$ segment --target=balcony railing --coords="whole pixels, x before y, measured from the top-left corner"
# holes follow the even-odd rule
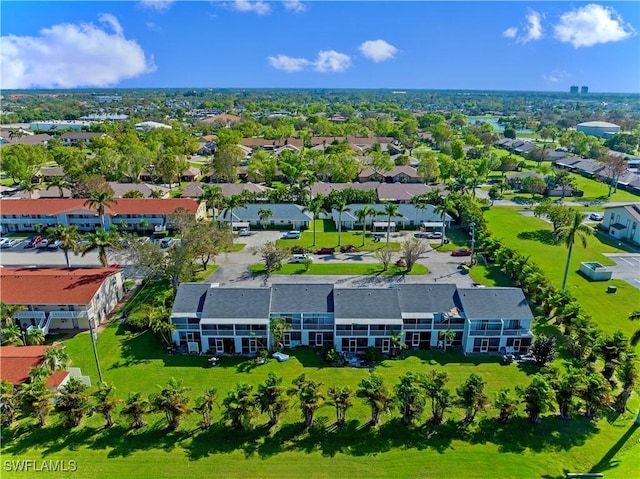
[[[471,330],[470,333],[471,336],[500,336],[501,334],[501,329],[487,329],[485,330]]]
[[[425,330],[427,331],[432,330],[433,326],[430,324],[403,324],[403,330],[405,331],[420,330]]]
[[[532,336],[532,333],[530,329],[526,328],[520,328],[516,329],[504,329],[502,334],[505,336]]]
[[[464,328],[464,323],[450,323],[452,324],[444,323],[438,323],[434,325],[434,329],[437,330],[445,330],[449,329],[454,330],[463,330]]]
[[[333,330],[334,326],[331,324],[310,324],[306,323],[302,326],[304,330]]]

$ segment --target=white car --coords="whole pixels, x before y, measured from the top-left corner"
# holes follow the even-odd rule
[[[38,242],[37,248],[40,249],[45,249],[47,248],[49,244],[49,240],[47,239],[43,239],[39,244]]]
[[[251,233],[249,229],[244,228],[239,231],[239,236],[242,237],[247,237],[251,235]]]
[[[306,254],[295,254],[290,258],[289,263],[304,263],[304,261],[308,258],[310,258],[310,256]]]
[[[299,239],[301,236],[301,232],[297,230],[292,230],[284,233],[283,238],[284,239]]]
[[[603,219],[603,215],[601,214],[596,213],[592,213],[589,215],[589,219],[595,221],[602,221]]]
[[[6,238],[3,240],[5,240],[0,246],[2,248],[10,248],[14,246],[20,242],[20,240],[16,239]]]

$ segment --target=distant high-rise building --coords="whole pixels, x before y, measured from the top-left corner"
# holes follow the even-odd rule
[[[571,86],[570,89],[570,94],[574,95],[578,95],[579,91],[579,87],[577,86]]]
[[[580,94],[583,95],[587,95],[588,93],[588,86],[582,86],[581,89]]]

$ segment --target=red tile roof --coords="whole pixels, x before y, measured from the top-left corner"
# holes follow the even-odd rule
[[[196,200],[188,198],[118,198],[116,202],[106,208],[106,214],[167,214],[174,213],[178,208],[182,208],[187,212],[196,214],[199,204]],[[78,211],[95,212],[89,207],[84,205],[87,199],[48,199],[43,198],[39,199],[0,200],[0,214],[5,215],[21,214],[25,215],[36,214],[54,215]]]
[[[40,366],[44,359],[45,350],[49,347],[43,346],[0,346],[0,362],[2,367],[0,369],[0,379],[6,380],[16,385],[25,383],[29,377],[29,372],[32,368]]]
[[[6,267],[0,269],[0,301],[9,304],[18,304],[22,305],[39,304],[89,304],[105,279],[110,275],[120,271],[120,268],[75,268],[71,269],[57,268],[14,268]]]
[[[49,376],[46,382],[46,387],[51,388],[58,388],[65,380],[70,374],[68,371],[55,371]]]

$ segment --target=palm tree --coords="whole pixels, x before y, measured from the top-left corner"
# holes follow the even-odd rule
[[[27,193],[27,195],[28,199],[32,199],[32,193],[38,189],[37,186],[28,179],[29,180],[24,180],[20,181],[19,186],[19,188],[23,191]]]
[[[229,219],[229,224],[233,232],[234,209],[246,206],[246,201],[242,195],[234,194],[224,200],[224,204],[226,211],[222,214],[224,219],[228,213]]]
[[[164,344],[171,347],[172,341],[172,334],[177,326],[170,321],[171,311],[167,306],[161,305],[147,305],[145,312],[148,319],[148,326],[152,331],[160,336]]]
[[[355,211],[355,214],[359,222],[362,223],[362,246],[366,245],[365,244],[366,234],[366,226],[367,218],[376,214],[375,210],[368,205],[364,205],[363,207]]]
[[[495,398],[494,405],[499,411],[499,415],[497,421],[504,424],[508,423],[510,419],[517,409],[518,398],[511,394],[510,389],[506,387],[504,387],[498,391]]]
[[[125,416],[129,418],[130,422],[130,428],[138,429],[144,426],[143,416],[148,410],[149,402],[139,393],[133,393],[135,394],[130,394],[121,412]]]
[[[47,235],[50,240],[61,242],[59,248],[63,251],[68,270],[70,268],[69,251],[77,252],[79,248],[78,243],[80,241],[81,237],[76,225],[67,226],[60,224],[47,229]]]
[[[266,229],[268,220],[273,214],[272,210],[268,208],[260,208],[258,211],[258,215],[260,219],[260,221],[263,227],[263,229]]]
[[[64,347],[50,347],[45,351],[44,358],[44,365],[51,371],[57,371],[65,369],[69,361],[69,357]]]
[[[251,419],[254,415],[256,406],[255,398],[252,394],[253,386],[247,384],[237,383],[235,389],[228,392],[227,396],[223,401],[224,410],[222,416],[224,420],[231,422],[231,426],[236,429],[249,428]]]
[[[89,397],[86,391],[88,387],[77,378],[72,377],[61,389],[59,395],[56,397],[55,404],[57,412],[63,417],[63,426],[72,428],[78,426],[84,416],[90,410]]]
[[[187,393],[190,388],[183,386],[182,381],[170,378],[166,386],[162,387],[160,393],[150,394],[149,401],[154,412],[163,412],[167,420],[168,427],[173,430],[177,429],[179,425],[181,417],[187,413],[189,400]]]
[[[106,231],[103,229],[97,229],[95,233],[90,233],[86,235],[86,239],[88,242],[82,249],[82,255],[83,257],[88,253],[97,249],[100,263],[104,267],[108,266],[107,248],[111,248],[114,249],[120,247],[120,235],[114,230]]]
[[[522,401],[525,405],[525,410],[530,420],[535,423],[540,422],[540,415],[553,408],[553,401],[554,393],[551,387],[542,375],[538,374],[533,377],[531,382],[526,388],[516,387],[516,392],[522,397]]]
[[[10,326],[14,326],[14,317],[17,313],[26,309],[25,305],[13,304],[7,304],[0,301],[0,323],[3,327]]]
[[[573,220],[569,225],[560,227],[556,231],[555,235],[558,240],[563,240],[568,250],[567,258],[565,266],[561,291],[565,291],[571,257],[573,245],[578,238],[583,246],[583,247],[587,247],[587,236],[593,235],[594,231],[593,228],[583,223],[584,217],[581,212],[575,211],[574,214]]]
[[[326,211],[324,207],[324,197],[319,193],[315,198],[311,199],[305,209],[305,211],[311,212],[313,216],[313,242],[312,246],[316,246],[316,222],[319,217],[321,213],[325,213]]]
[[[36,381],[23,385],[20,391],[20,398],[29,414],[36,417],[38,420],[38,426],[43,428],[46,424],[46,419],[52,408],[52,404],[50,400],[51,394],[43,381]]]
[[[424,409],[425,400],[421,390],[420,390],[416,376],[412,372],[408,372],[400,378],[400,383],[396,385],[394,389],[395,401],[402,415],[402,424],[409,426],[421,415]]]
[[[1,329],[2,345],[23,345],[24,343],[22,337],[22,331],[19,326],[16,325],[7,326]]]
[[[450,345],[455,339],[456,334],[454,330],[453,330],[449,328],[448,329],[441,331],[440,330],[439,336],[443,341],[443,349],[445,353],[446,351],[447,345]]]
[[[379,423],[382,412],[388,412],[393,402],[393,398],[388,389],[379,375],[372,373],[369,377],[361,380],[356,395],[361,398],[365,399],[371,410],[370,425],[376,427]]]
[[[53,187],[57,187],[61,199],[64,195],[64,188],[68,188],[71,184],[62,176],[56,176],[51,178],[48,182],[47,189],[48,190]]]
[[[447,196],[442,198],[439,204],[435,207],[434,212],[440,214],[441,218],[442,228],[442,232],[441,245],[445,244],[444,243],[445,237],[445,221],[447,213],[458,214],[452,196]]]
[[[384,207],[383,214],[387,215],[387,225],[386,242],[388,246],[390,239],[390,232],[391,218],[397,216],[399,205],[391,203],[385,203]]]
[[[14,422],[19,411],[19,407],[17,393],[15,386],[5,378],[0,381],[0,426],[4,428],[9,428]]]
[[[465,382],[457,388],[457,393],[459,397],[458,404],[466,409],[464,420],[467,423],[473,423],[476,415],[479,411],[484,411],[488,402],[488,398],[484,392],[485,381],[478,375],[472,372]]]
[[[305,374],[302,374],[291,382],[295,386],[289,392],[289,394],[296,394],[299,400],[302,414],[306,428],[313,426],[314,422],[314,417],[315,411],[321,406],[321,402],[324,398],[320,393],[320,388],[323,384],[306,379]]]
[[[45,340],[45,335],[43,331],[39,328],[33,327],[27,331],[25,339],[27,345],[40,345],[44,344]]]
[[[102,383],[97,391],[93,395],[95,399],[96,403],[92,409],[92,411],[103,415],[106,421],[105,428],[110,428],[114,425],[113,416],[113,412],[120,401],[113,397],[115,390],[114,386],[112,384]]]
[[[636,346],[640,341],[640,329],[639,329],[635,331],[631,337],[630,342],[632,346]],[[628,319],[632,321],[639,320],[640,320],[640,310],[635,310],[629,314]]]
[[[142,230],[143,234],[144,235],[149,227],[149,221],[145,218],[144,218],[140,220],[139,225]]]
[[[347,387],[332,387],[328,389],[328,395],[329,399],[328,404],[334,406],[336,413],[336,425],[339,426],[344,425],[346,421],[346,411],[352,406],[351,395],[351,390]]]
[[[224,197],[222,193],[222,188],[219,186],[205,185],[203,188],[203,193],[201,199],[205,201],[208,209],[214,208],[219,210],[224,202]]]
[[[445,387],[449,379],[448,374],[444,371],[433,370],[421,378],[420,383],[426,394],[431,400],[432,417],[431,420],[434,424],[441,424],[444,418],[444,413],[450,408],[452,401],[450,393]]]
[[[195,409],[202,414],[201,428],[206,429],[210,428],[212,424],[212,414],[213,408],[216,403],[217,394],[217,390],[214,388],[209,388],[200,396],[196,400],[195,405]]]
[[[338,199],[333,205],[333,207],[338,213],[338,246],[342,245],[341,244],[342,218],[342,214],[351,210],[346,206],[346,202],[342,199]]]
[[[585,416],[588,418],[593,418],[602,410],[611,405],[612,402],[611,389],[610,383],[599,373],[590,373],[585,379],[584,387],[579,392],[581,398],[585,404]]]
[[[102,228],[105,229],[105,225],[104,216],[106,207],[117,203],[117,200],[114,199],[112,193],[107,191],[92,191],[89,196],[84,203],[84,206],[87,206],[96,210],[99,217]]]
[[[280,386],[283,379],[271,371],[268,375],[264,383],[260,384],[257,390],[256,399],[262,413],[267,413],[270,419],[269,425],[274,426],[278,423],[280,415],[288,410],[288,402],[284,394],[284,389]]]

